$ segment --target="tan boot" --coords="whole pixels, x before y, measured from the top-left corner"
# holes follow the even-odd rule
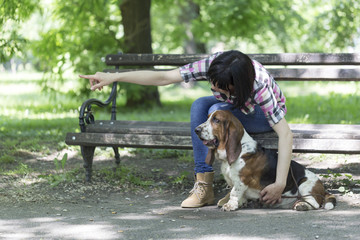
[[[197,173],[196,176],[196,180],[195,184],[193,188],[190,192],[191,193],[189,197],[182,202],[181,207],[184,208],[194,208],[201,207],[207,205],[212,205],[215,203],[214,198],[213,184],[214,172],[207,172],[203,173]]]
[[[228,192],[226,196],[218,201],[217,206],[219,207],[223,207],[223,205],[229,201],[230,197],[230,192]]]

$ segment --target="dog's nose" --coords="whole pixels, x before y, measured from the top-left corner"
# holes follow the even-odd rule
[[[197,135],[199,135],[201,132],[201,128],[199,126],[194,129],[196,130],[194,130]]]

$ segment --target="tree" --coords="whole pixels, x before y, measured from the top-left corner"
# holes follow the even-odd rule
[[[359,24],[360,20],[360,2],[356,0],[344,0],[340,1],[334,0],[308,0],[309,7],[308,16],[305,16],[307,20],[306,28],[300,40],[303,51],[314,52],[338,52],[349,51],[349,47],[354,47],[359,40],[360,32]],[[300,11],[305,11],[303,7]]]
[[[121,25],[121,15],[118,7],[107,0],[91,0],[85,1],[81,0],[67,1],[55,0],[50,10],[52,14],[49,21],[53,22],[53,26],[40,34],[40,40],[32,42],[32,51],[39,61],[39,70],[46,73],[44,84],[44,88],[50,90],[59,90],[59,86],[67,77],[66,73],[93,73],[101,71],[107,67],[101,60],[106,54],[120,52],[122,44]],[[83,81],[81,91],[74,91],[73,94],[79,96],[89,95],[88,82]]]
[[[181,5],[181,10],[182,14],[179,17],[179,22],[183,25],[185,26],[184,32],[186,37],[184,41],[184,52],[189,54],[196,53],[206,53],[206,46],[204,42],[200,42],[195,36],[192,30],[192,22],[200,17],[200,7],[191,0],[188,0],[184,2],[186,4]]]
[[[251,46],[256,46],[257,51],[266,52],[269,48],[269,42],[273,46],[277,46],[278,51],[287,51],[291,43],[288,39],[301,33],[299,26],[303,25],[305,21],[302,16],[293,6],[296,5],[295,0],[261,0],[257,1],[239,0],[238,1],[194,0],[201,7],[200,14],[201,18],[197,19],[193,24],[194,32],[203,33],[198,35],[203,41],[207,42],[212,41],[219,42],[219,41],[228,43],[228,47],[237,48],[241,46],[239,43],[246,43]],[[249,52],[246,48],[243,52]]]
[[[200,6],[192,0],[181,0],[165,1],[153,0],[151,8],[152,16],[151,22],[152,26],[153,48],[155,52],[160,53],[206,53],[208,44],[201,39],[196,32],[193,31],[193,22],[200,17]]]
[[[150,12],[151,0],[125,0],[120,3],[120,8],[122,15],[122,22],[124,29],[124,52],[129,53],[152,53],[152,47]],[[155,103],[160,106],[160,97],[157,88],[158,87],[142,86],[121,83],[126,86],[127,99],[126,106],[134,106],[147,104],[148,105]]]
[[[101,60],[106,54],[122,52],[129,53],[151,53],[150,4],[150,0],[117,1],[99,0],[92,0],[86,1],[80,0],[68,1],[54,0],[53,21],[57,24],[53,28],[41,34],[41,40],[34,42],[32,46],[34,54],[40,61],[40,70],[50,73],[46,76],[45,89],[56,89],[58,84],[64,81],[65,75],[68,70],[78,73],[94,73],[107,68]],[[145,103],[155,103],[160,104],[159,95],[156,87],[143,87],[129,84],[121,83],[120,86],[122,90],[126,94],[127,106],[143,105]],[[89,94],[88,83],[83,81],[81,90],[73,93],[82,96]]]
[[[184,24],[178,25],[178,16],[191,19],[191,33],[198,42],[205,43],[208,50],[218,42],[223,42],[227,49],[240,49],[246,53],[255,52],[323,52],[348,51],[348,46],[354,46],[359,37],[359,29],[357,24],[360,20],[360,2],[356,0],[346,0],[342,1],[332,0],[304,0],[300,1],[290,0],[260,0],[256,1],[242,0],[192,0],[199,8],[199,16],[194,20],[180,9],[189,1],[159,1],[153,0],[153,8],[156,13],[157,18],[153,18],[154,24],[153,35],[155,43],[155,50],[159,51],[161,46],[161,50],[167,52],[181,51],[179,47],[186,38],[185,32],[190,30],[184,28]],[[160,44],[156,44],[165,37],[167,39]],[[161,24],[166,17],[166,23]]]

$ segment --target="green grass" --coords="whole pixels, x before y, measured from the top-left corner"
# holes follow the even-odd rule
[[[288,122],[293,123],[334,124],[360,124],[360,113],[359,109],[360,99],[360,82],[280,82],[279,84],[287,98],[287,102],[286,103],[288,111],[286,118]]]
[[[313,95],[293,97],[288,97],[287,104],[288,112],[286,116],[289,123],[308,123],[321,124],[319,123],[328,124],[360,124],[360,113],[359,109],[360,99],[360,95],[348,94],[329,93],[329,94],[325,96]]]
[[[9,165],[18,166],[22,161],[22,152],[34,153],[46,155],[68,147],[64,142],[65,134],[72,131],[79,131],[78,124],[78,110],[83,100],[75,100],[63,89],[56,97],[52,94],[42,92],[39,85],[41,74],[12,75],[0,75],[0,98],[3,102],[0,106],[0,169],[4,169]],[[327,123],[360,124],[360,113],[359,109],[360,101],[360,83],[350,82],[334,82],[330,83],[312,82],[280,82],[279,84],[287,98],[287,105],[288,111],[286,118],[289,123]],[[176,121],[189,121],[191,104],[197,97],[210,95],[209,86],[207,82],[201,82],[195,88],[185,89],[177,85],[159,87],[163,107],[129,109],[123,107],[124,99],[119,96],[117,120]],[[95,119],[110,119],[110,109],[104,110],[94,106]],[[90,97],[105,100],[106,96],[102,93],[92,92]],[[190,158],[187,154],[179,153],[186,161]],[[73,89],[70,82],[68,89]],[[172,154],[164,150],[164,154]]]
[[[135,185],[135,186],[148,187],[154,185],[154,182],[151,180],[146,180],[145,177],[140,174],[136,171],[136,169],[124,166],[120,166],[115,169],[111,168],[107,168],[101,169],[99,173],[104,175],[107,181],[116,185],[121,185],[129,183]]]

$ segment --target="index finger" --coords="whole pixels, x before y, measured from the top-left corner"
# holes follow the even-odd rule
[[[94,79],[95,77],[95,75],[79,75],[80,78],[90,79]]]

